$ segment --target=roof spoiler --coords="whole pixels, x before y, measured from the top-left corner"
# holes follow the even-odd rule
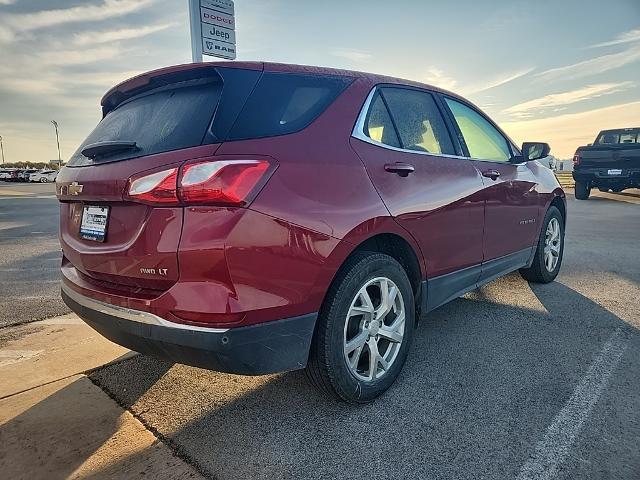
[[[104,95],[101,102],[103,117],[126,100],[142,92],[178,82],[193,80],[217,75],[216,70],[220,67],[240,68],[262,70],[263,62],[206,62],[173,66],[151,71],[131,78],[115,86]]]

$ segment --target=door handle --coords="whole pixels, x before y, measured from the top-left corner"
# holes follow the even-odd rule
[[[491,178],[493,180],[497,180],[497,178],[501,176],[500,172],[494,169],[490,169],[482,172],[482,176],[489,178]]]
[[[384,167],[385,171],[392,173],[395,173],[402,177],[407,177],[411,173],[415,172],[415,167],[410,164],[397,162],[392,164],[385,164]]]

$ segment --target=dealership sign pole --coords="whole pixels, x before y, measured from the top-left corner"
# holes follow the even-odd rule
[[[234,2],[230,0],[189,0],[189,5],[192,49],[192,62],[203,62],[203,54],[232,60],[236,58],[235,15]]]

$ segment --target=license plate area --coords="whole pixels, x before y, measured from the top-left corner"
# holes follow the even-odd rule
[[[622,170],[620,169],[608,169],[607,172],[608,175],[620,175],[622,174]]]
[[[106,238],[110,207],[106,206],[84,206],[83,209],[82,217],[79,234],[80,238],[87,240],[99,242],[104,242]]]

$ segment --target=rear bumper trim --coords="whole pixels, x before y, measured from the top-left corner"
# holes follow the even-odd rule
[[[198,327],[173,323],[149,313],[107,304],[81,295],[67,286],[62,287],[62,299],[86,323],[106,338],[129,349],[175,362],[218,371],[246,375],[260,375],[300,369],[306,366],[316,321],[317,313],[310,314],[241,327],[222,329]]]
[[[93,299],[79,294],[63,283],[62,286],[62,292],[73,301],[85,308],[108,315],[114,316],[122,319],[144,324],[162,326],[168,328],[216,333],[224,333],[228,331],[228,328],[210,328],[172,322],[166,320],[151,313],[110,304]]]

